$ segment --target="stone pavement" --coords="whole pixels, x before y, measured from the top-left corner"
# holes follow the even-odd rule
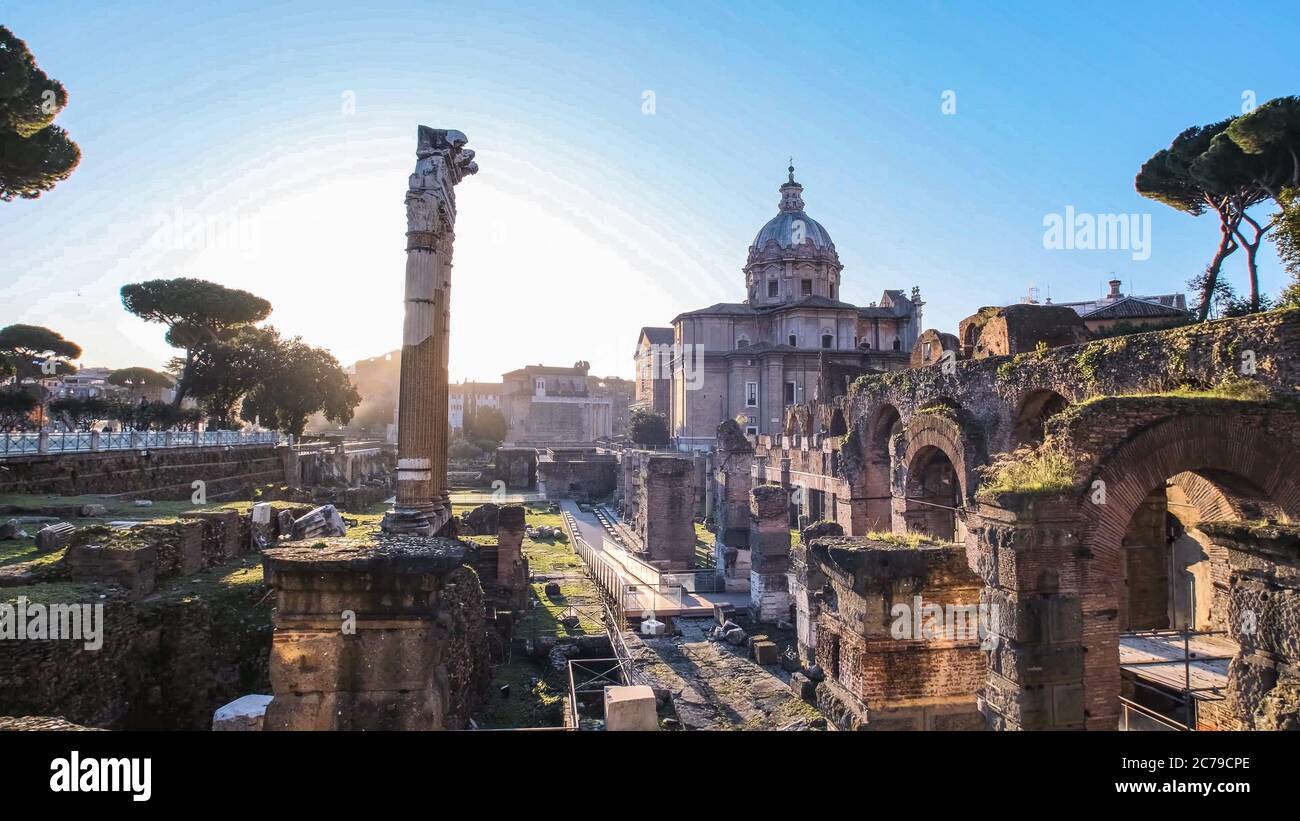
[[[824,729],[826,720],[815,708],[798,698],[789,687],[790,674],[775,666],[763,668],[750,658],[748,648],[707,639],[715,622],[711,619],[679,619],[674,620],[681,636],[648,637],[626,632],[624,637],[634,664],[635,683],[647,683],[659,693],[668,692],[683,730],[771,730]]]

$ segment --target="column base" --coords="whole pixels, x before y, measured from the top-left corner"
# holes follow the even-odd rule
[[[385,533],[430,536],[443,535],[447,530],[451,517],[449,501],[418,508],[396,506],[385,514],[381,523],[381,528]]]

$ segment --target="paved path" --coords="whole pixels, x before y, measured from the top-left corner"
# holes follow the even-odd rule
[[[708,640],[707,635],[714,625],[713,619],[676,618],[675,623],[681,635],[669,637],[648,637],[627,633],[625,638],[634,666],[636,681],[669,693],[684,730],[734,730],[738,729],[779,730],[823,729],[826,720],[815,708],[799,699],[790,688],[790,674],[777,667],[762,667],[750,658],[746,648]]]

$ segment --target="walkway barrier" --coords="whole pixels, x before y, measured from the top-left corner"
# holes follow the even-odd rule
[[[0,433],[0,458],[12,457],[131,450],[149,450],[175,448],[214,447],[292,444],[292,437],[272,431],[160,431],[90,432],[43,432]]]

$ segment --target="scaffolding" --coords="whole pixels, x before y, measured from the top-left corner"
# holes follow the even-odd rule
[[[1223,700],[1226,683],[1226,665],[1233,657],[1232,644],[1224,631],[1172,630],[1127,631],[1120,635],[1120,670],[1130,674],[1126,680],[1134,686],[1133,698],[1120,696],[1121,711],[1120,730],[1138,731],[1147,730],[1194,731],[1197,725],[1196,709],[1201,702]]]

